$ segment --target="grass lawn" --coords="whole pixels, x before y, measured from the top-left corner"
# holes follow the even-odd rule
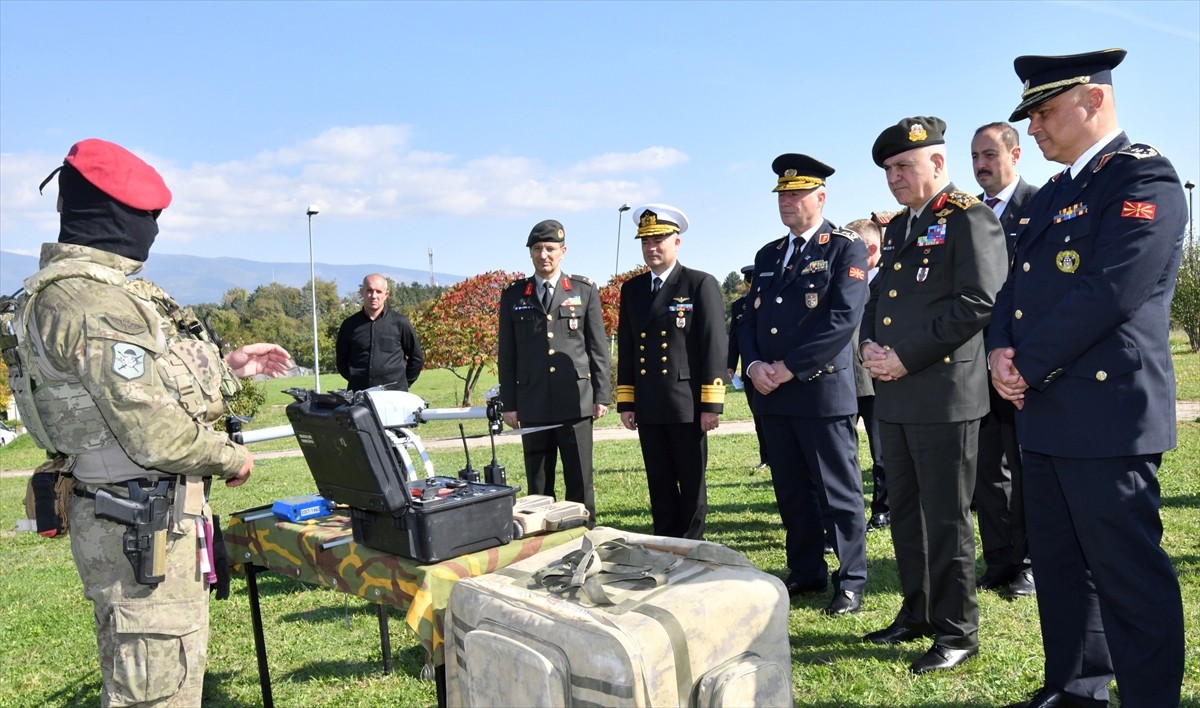
[[[980,593],[980,657],[955,670],[916,678],[906,668],[926,647],[923,643],[884,648],[860,642],[861,635],[889,624],[900,604],[899,586],[889,535],[877,531],[868,535],[869,582],[863,612],[839,619],[821,615],[827,596],[806,597],[792,605],[790,624],[795,698],[799,706],[998,706],[1023,698],[1041,684],[1042,657],[1035,601],[1005,602],[992,593]],[[382,671],[375,607],[357,598],[266,573],[260,580],[275,699],[279,705],[344,706],[433,705],[433,683],[419,679],[424,653],[397,610],[390,613],[396,672],[388,677]],[[99,680],[90,604],[82,596],[67,542],[13,532],[27,481],[22,477],[0,479],[0,706],[97,704]],[[750,470],[757,459],[753,434],[710,437],[709,494],[709,539],[741,551],[766,572],[784,575],[783,539],[768,475]],[[1160,475],[1166,548],[1173,557],[1183,586],[1188,645],[1183,704],[1200,705],[1200,474],[1200,422],[1181,423],[1178,448],[1166,455]],[[260,702],[245,580],[234,578],[231,599],[213,603],[205,703],[212,706],[253,706]],[[651,529],[641,456],[635,441],[603,441],[596,444],[596,491],[600,524],[645,533]],[[251,480],[238,490],[215,485],[212,504],[219,515],[314,490],[311,478],[301,458],[260,459]],[[454,406],[453,379],[443,372],[425,372],[415,390],[436,406]],[[254,427],[282,424],[287,397],[278,391],[301,382],[270,383],[273,393]],[[28,437],[0,451],[0,469],[24,469],[35,465],[40,453],[18,447],[28,444]],[[520,447],[508,444],[497,449],[513,480],[522,478]],[[1192,379],[1188,390],[1200,388],[1198,358],[1177,350],[1176,365]],[[441,471],[462,467],[461,451],[430,452]],[[444,422],[421,428],[426,438],[456,436],[457,424]],[[731,418],[746,418],[744,396],[730,395]],[[483,421],[472,421],[467,434],[485,432]],[[1200,399],[1200,389],[1184,396],[1185,382],[1180,381],[1181,398]],[[332,388],[336,377],[322,376],[323,388]],[[614,425],[615,414],[601,422]]]

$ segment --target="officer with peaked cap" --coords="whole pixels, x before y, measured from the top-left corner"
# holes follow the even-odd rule
[[[584,504],[594,525],[596,516],[593,486],[593,420],[605,415],[611,402],[611,381],[608,343],[603,322],[599,290],[590,278],[561,272],[561,262],[567,251],[564,227],[557,220],[545,220],[533,226],[526,243],[535,274],[515,281],[502,292],[499,307],[498,367],[504,420],[511,427],[555,427],[522,435],[528,493],[555,497],[555,472],[557,460],[561,456],[566,499]]]
[[[835,170],[808,155],[788,153],[773,160],[779,214],[790,233],[766,244],[756,253],[752,300],[739,333],[748,378],[756,390],[753,412],[762,419],[778,509],[786,531],[787,587],[790,595],[825,592],[830,574],[824,555],[826,528],[840,566],[833,574],[833,595],[824,612],[835,615],[859,612],[867,578],[862,484],[854,419],[857,409],[851,342],[867,297],[867,259],[865,246],[855,233],[837,228],[822,215],[826,196],[825,181]]]
[[[219,476],[231,487],[244,483],[254,466],[250,452],[210,425],[224,413],[224,398],[237,390],[236,376],[282,373],[291,366],[287,352],[275,345],[254,343],[222,357],[192,313],[148,281],[126,279],[139,271],[158,232],[157,217],[171,202],[171,193],[152,167],[119,145],[91,138],[75,144],[58,171],[60,226],[59,243],[42,245],[41,270],[23,282],[28,296],[20,312],[24,342],[16,349],[25,366],[10,371],[15,390],[30,394],[20,405],[37,445],[64,459],[76,485],[68,509],[72,551],[86,597],[93,603],[102,681],[101,705],[201,705],[208,630],[208,587],[225,567],[205,568],[199,557],[213,558],[211,517],[205,498],[206,481]],[[124,505],[166,498],[166,515],[149,519],[166,525],[165,536],[141,535],[132,518],[125,524],[99,515],[96,500],[102,496],[122,497]],[[164,509],[157,501],[150,512]]]
[[[618,371],[617,404],[624,427],[637,431],[647,475],[654,534],[693,539],[703,539],[707,514],[706,473],[708,432],[718,427],[725,391],[724,376],[727,352],[723,299],[715,277],[679,264],[678,249],[689,222],[683,212],[666,204],[648,204],[632,211],[647,271],[622,284],[618,330]]]
[[[759,454],[757,466],[753,469],[761,471],[767,469],[768,465],[761,421],[758,416],[753,414],[754,387],[745,377],[745,361],[741,361],[740,350],[738,340],[740,325],[744,319],[746,310],[751,300],[749,290],[753,283],[753,274],[754,266],[751,264],[740,269],[747,292],[731,303],[729,313],[730,326],[729,333],[726,375],[731,381],[737,373],[740,360],[742,367],[743,387],[755,426]]]
[[[1005,275],[1007,258],[1002,230],[994,212],[974,196],[956,189],[948,177],[943,120],[932,116],[914,116],[885,129],[873,144],[872,157],[885,171],[889,188],[905,210],[889,221],[883,237],[880,271],[874,281],[861,326],[860,355],[875,381],[875,403],[886,470],[893,542],[903,594],[902,605],[892,625],[865,635],[865,641],[890,645],[932,636],[934,644],[909,667],[916,674],[953,668],[978,653],[978,608],[976,596],[974,531],[969,507],[974,487],[978,428],[990,407],[982,331]]]
[[[1011,120],[1030,119],[1029,130],[1046,158],[1067,166],[1039,191],[1017,226],[1014,267],[998,298],[987,337],[992,383],[1000,394],[1017,405],[1016,425],[1022,453],[1026,515],[1045,654],[1044,686],[1025,706],[1107,706],[1109,683],[1115,674],[1123,706],[1179,706],[1185,649],[1181,592],[1171,561],[1163,549],[1158,470],[1164,452],[1176,446],[1175,381],[1168,341],[1170,305],[1188,216],[1179,179],[1170,162],[1147,144],[1132,144],[1118,125],[1111,74],[1127,53],[1114,49],[1069,56],[1021,56],[1013,63],[1025,90]]]

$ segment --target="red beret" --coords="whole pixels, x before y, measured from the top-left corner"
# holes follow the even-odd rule
[[[163,210],[170,204],[172,195],[159,173],[151,166],[125,148],[110,142],[94,138],[80,141],[71,147],[65,161],[72,166],[90,183],[115,200],[131,208],[149,211]]]

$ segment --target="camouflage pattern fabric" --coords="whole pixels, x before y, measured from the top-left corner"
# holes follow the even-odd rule
[[[238,472],[249,453],[209,425],[224,412],[220,389],[228,369],[215,345],[183,337],[167,311],[170,298],[146,299],[146,294],[162,292],[149,284],[127,284],[125,277],[138,271],[142,264],[101,250],[72,244],[43,244],[40,271],[23,283],[30,295],[37,332],[44,361],[38,361],[43,379],[34,394],[37,410],[56,450],[79,455],[73,474],[81,481],[103,484],[146,476],[146,469],[178,475],[232,477]],[[90,459],[91,453],[109,453],[118,448],[126,459]]]
[[[416,633],[435,666],[444,664],[444,619],[451,589],[458,580],[490,573],[580,537],[587,531],[584,527],[513,541],[508,544],[430,565],[361,546],[353,541],[325,549],[326,544],[352,537],[349,511],[338,511],[329,516],[298,523],[282,521],[272,516],[245,521],[244,517],[270,512],[270,507],[260,507],[232,514],[223,530],[227,554],[235,572],[244,572],[242,564],[252,564],[304,582],[325,586],[377,603],[406,609],[406,623]]]
[[[153,589],[137,582],[132,567],[122,551],[122,537],[126,526],[95,517],[93,500],[75,497],[70,505],[71,549],[86,597],[93,602],[103,688],[100,698],[102,706],[169,706],[192,707],[201,705],[209,625],[207,586],[197,568],[197,537],[195,523],[181,525],[182,534],[168,532],[167,570],[165,580]],[[90,492],[95,486],[81,485]]]

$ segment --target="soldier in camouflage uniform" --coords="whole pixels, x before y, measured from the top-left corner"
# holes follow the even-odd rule
[[[200,705],[208,634],[207,585],[213,578],[210,568],[202,568],[206,537],[211,545],[211,519],[205,497],[205,481],[218,476],[234,487],[246,481],[254,465],[250,452],[210,426],[223,413],[223,394],[237,390],[234,375],[279,374],[291,366],[287,352],[273,344],[248,345],[222,359],[189,312],[148,281],[126,279],[140,270],[157,232],[156,217],[170,202],[171,194],[154,168],[119,146],[91,138],[73,146],[59,172],[60,243],[43,245],[39,271],[23,283],[29,296],[21,313],[26,354],[24,372],[38,421],[35,438],[47,450],[64,456],[77,484],[69,512],[72,550],[86,596],[93,602],[102,677],[101,705]],[[96,493],[130,497],[129,479],[169,483],[164,579],[143,584],[123,551],[123,536],[130,527],[97,516]]]

